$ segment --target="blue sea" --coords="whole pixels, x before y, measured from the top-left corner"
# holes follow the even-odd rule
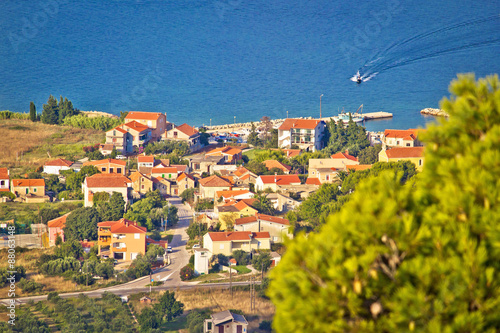
[[[132,110],[166,112],[169,121],[196,125],[254,121],[266,116],[279,118],[306,116],[319,117],[321,94],[322,116],[333,116],[343,109],[353,112],[363,103],[363,112],[387,111],[394,114],[393,119],[365,122],[368,130],[382,130],[386,128],[411,128],[423,126],[434,118],[421,116],[419,110],[429,107],[438,107],[440,99],[449,95],[448,86],[457,73],[474,72],[478,78],[500,71],[499,43],[424,58],[414,63],[385,70],[369,81],[359,85],[349,80],[366,61],[394,44],[428,31],[430,38],[409,49],[413,54],[391,53],[392,61],[397,63],[426,49],[433,51],[446,46],[448,37],[438,29],[476,18],[500,14],[500,2],[481,0],[412,1],[392,0],[376,2],[371,1],[243,0],[52,0],[37,1],[19,0],[2,0],[0,4],[0,109],[28,113],[30,101],[34,101],[40,113],[50,94],[66,96],[81,110],[96,110],[117,114],[121,111]],[[472,24],[452,31],[455,41],[467,43],[469,29],[477,28]],[[487,33],[500,34],[499,20],[488,22]]]

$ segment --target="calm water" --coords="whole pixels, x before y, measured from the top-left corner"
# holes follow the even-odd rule
[[[265,115],[275,118],[284,118],[289,110],[289,116],[319,116],[319,97],[322,93],[322,115],[336,115],[338,108],[353,112],[364,103],[364,112],[385,111],[394,113],[393,120],[366,122],[369,130],[423,126],[430,118],[424,118],[418,112],[425,107],[438,107],[440,99],[447,94],[448,83],[460,72],[475,72],[478,77],[499,72],[500,47],[495,45],[423,60],[411,65],[394,68],[359,86],[348,80],[367,59],[396,41],[472,18],[500,14],[500,1],[391,1],[376,3],[362,0],[354,2],[339,1],[257,0],[204,1],[120,0],[49,0],[41,2],[22,0],[3,0],[0,4],[0,108],[20,112],[28,112],[29,101],[33,100],[40,111],[49,94],[67,96],[80,110],[98,110],[118,114],[120,110],[137,110],[167,112],[168,120],[178,123],[187,122],[194,125],[215,124],[256,120]],[[493,22],[493,28],[500,33],[498,22]]]

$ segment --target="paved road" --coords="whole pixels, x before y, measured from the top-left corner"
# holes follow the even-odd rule
[[[174,197],[169,199],[170,204],[175,205],[178,209],[179,222],[173,228],[175,232],[171,244],[173,251],[170,255],[171,260],[171,264],[155,272],[152,276],[154,281],[163,280],[164,284],[158,287],[152,287],[156,290],[175,289],[186,289],[196,287],[196,283],[181,282],[179,272],[181,268],[188,264],[191,253],[186,250],[185,246],[187,242],[188,238],[186,231],[192,217],[193,213],[189,206],[182,204],[180,197]],[[82,293],[92,297],[98,297],[106,291],[119,295],[126,295],[150,290],[145,286],[149,284],[149,275],[124,284],[92,291],[60,294],[60,297],[68,298],[77,296]],[[46,299],[46,295],[38,296],[18,298],[17,301],[23,303],[31,300],[38,301]],[[1,299],[0,304],[8,304],[9,299]],[[214,284],[211,286],[224,287],[224,284]],[[208,283],[202,287],[209,287]]]

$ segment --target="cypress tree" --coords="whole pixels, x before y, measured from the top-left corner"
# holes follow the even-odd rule
[[[33,122],[35,122],[37,119],[36,107],[33,101],[31,101],[30,104],[30,120]]]
[[[50,95],[47,104],[44,104],[41,119],[41,121],[46,124],[58,124],[59,120],[59,110],[57,100],[53,97],[55,96]]]

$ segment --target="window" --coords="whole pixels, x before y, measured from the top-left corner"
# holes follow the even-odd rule
[[[102,167],[101,170],[102,172],[106,172],[106,167]]]
[[[144,185],[143,184],[141,188],[144,189]]]
[[[329,181],[329,175],[326,175],[325,178],[326,181]]]
[[[313,175],[316,173],[313,171],[312,174]]]
[[[422,166],[422,161],[423,160],[419,159],[419,166]]]
[[[207,330],[212,330],[212,322],[207,322]]]
[[[0,180],[0,185],[3,186],[5,185],[5,181],[3,179],[1,182]]]
[[[109,173],[113,173],[114,172],[114,168],[109,168]]]
[[[410,147],[412,145],[410,143],[406,143],[406,147]]]
[[[36,193],[37,192],[37,188],[35,188],[32,190]]]
[[[115,138],[113,138],[112,142],[115,143],[117,142],[117,139]]]
[[[135,233],[134,235],[134,239],[140,239],[140,234],[139,233]]]
[[[169,174],[169,178],[172,178],[172,174]]]
[[[113,136],[116,136],[116,130],[113,131]]]
[[[120,174],[122,173],[122,169],[121,168],[117,168],[117,173],[121,173]]]

